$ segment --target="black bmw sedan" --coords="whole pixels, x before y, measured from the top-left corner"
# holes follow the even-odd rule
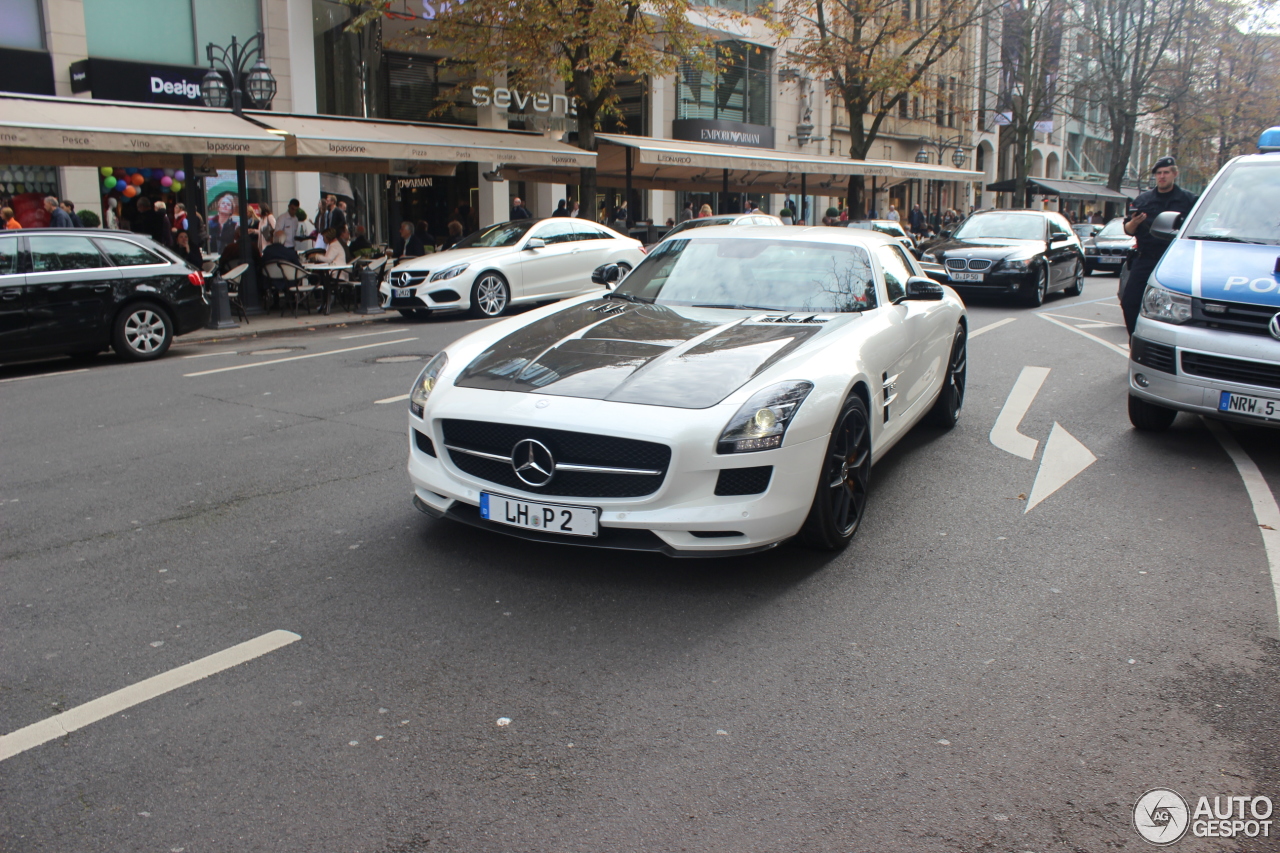
[[[1051,291],[1062,290],[1073,296],[1082,293],[1085,271],[1083,249],[1065,217],[1053,212],[1030,210],[992,210],[973,214],[964,221],[949,238],[931,245],[921,258],[931,276],[961,292],[1013,296],[1032,306],[1039,306]]]
[[[111,347],[124,359],[138,361],[159,358],[168,350],[173,337],[205,326],[211,311],[202,273],[148,237],[127,232],[73,227],[69,229],[23,229],[0,233],[0,360],[7,361],[58,354],[93,355]]]

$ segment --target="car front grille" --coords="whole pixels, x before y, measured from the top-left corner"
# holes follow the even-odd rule
[[[1276,313],[1275,307],[1193,298],[1191,325],[1255,335],[1269,335],[1268,327],[1271,319]]]
[[[1186,374],[1236,383],[1261,387],[1280,388],[1280,364],[1245,360],[1184,351],[1181,355],[1182,370]]]
[[[1172,374],[1176,373],[1176,352],[1174,347],[1149,341],[1134,335],[1131,341],[1131,356],[1134,361],[1149,368]]]
[[[545,428],[454,419],[442,420],[443,437],[452,463],[468,474],[510,489],[551,496],[576,497],[639,497],[654,493],[661,486],[670,462],[671,451],[668,446],[652,442]],[[515,445],[526,439],[533,439],[548,447],[558,467],[563,464],[658,472],[651,474],[558,470],[546,486],[534,487],[518,478],[509,460]],[[471,451],[504,458],[494,459],[465,452]]]
[[[948,258],[945,263],[947,269],[958,271],[986,271],[991,267],[993,262],[988,259],[976,259]]]

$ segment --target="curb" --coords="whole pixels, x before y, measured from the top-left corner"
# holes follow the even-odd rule
[[[200,330],[173,339],[172,348],[214,343],[218,343],[318,331],[322,329],[343,327],[354,328],[388,322],[393,319],[399,321],[404,319],[397,314],[390,317],[368,317],[364,315],[353,315],[349,318],[337,319],[330,317],[322,318],[328,322],[317,322],[288,326],[265,327],[255,328],[242,323],[240,329],[230,330]]]

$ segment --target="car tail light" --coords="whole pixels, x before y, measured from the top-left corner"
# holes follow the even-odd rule
[[[195,287],[202,287],[204,284],[204,274],[200,271],[193,271],[188,274],[188,279]]]
[[[642,245],[639,248],[642,253],[642,254],[647,255],[647,248]]]

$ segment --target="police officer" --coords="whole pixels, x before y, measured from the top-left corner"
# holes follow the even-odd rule
[[[1130,334],[1134,332],[1148,278],[1158,263],[1169,243],[1152,236],[1150,231],[1152,222],[1159,213],[1172,210],[1188,214],[1198,198],[1178,187],[1176,181],[1178,170],[1174,157],[1166,156],[1158,159],[1152,170],[1156,183],[1155,189],[1141,193],[1133,203],[1123,225],[1125,233],[1135,237],[1137,245],[1136,257],[1130,259],[1128,276],[1121,300],[1126,325]]]

